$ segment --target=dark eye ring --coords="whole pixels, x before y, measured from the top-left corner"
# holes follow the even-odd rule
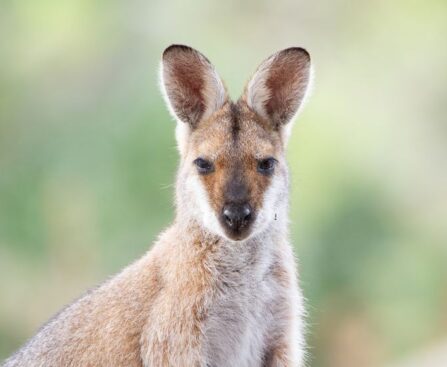
[[[199,173],[204,175],[207,174],[211,173],[214,171],[214,167],[213,163],[209,161],[202,158],[198,158],[193,161],[193,162],[197,167]]]
[[[257,169],[259,173],[266,175],[270,175],[273,173],[275,165],[276,165],[277,161],[275,158],[269,157],[270,158],[263,159],[258,161]]]

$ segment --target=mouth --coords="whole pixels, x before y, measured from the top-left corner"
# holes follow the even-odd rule
[[[226,237],[232,241],[242,241],[246,239],[250,236],[251,232],[251,231],[248,230],[243,232],[238,232],[236,233],[231,231],[225,230],[225,233]]]

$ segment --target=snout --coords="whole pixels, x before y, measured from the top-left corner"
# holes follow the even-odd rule
[[[244,238],[248,235],[250,227],[254,219],[254,213],[252,207],[247,203],[229,203],[223,206],[221,215],[220,220],[228,236],[232,239],[236,240],[240,240]]]

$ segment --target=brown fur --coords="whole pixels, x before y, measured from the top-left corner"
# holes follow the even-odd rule
[[[269,125],[263,123],[262,119],[251,111],[244,102],[240,102],[236,111],[232,102],[228,102],[219,112],[200,124],[200,128],[191,135],[191,142],[194,147],[193,155],[211,158],[215,162],[216,168],[215,174],[200,177],[209,195],[211,204],[216,211],[220,210],[226,200],[227,187],[236,177],[250,190],[247,195],[255,210],[261,206],[264,193],[272,179],[267,176],[259,175],[256,170],[257,164],[259,158],[279,156],[282,152],[283,148],[280,136],[277,132],[273,131]],[[220,147],[217,153],[215,147]]]
[[[163,54],[163,83],[170,108],[178,120],[177,135],[181,157],[176,190],[176,219],[147,254],[96,289],[89,292],[55,316],[21,349],[4,363],[4,367],[184,367],[301,367],[303,358],[302,299],[297,283],[293,253],[287,237],[287,199],[288,177],[284,154],[286,136],[283,127],[300,108],[308,80],[309,62],[308,54],[301,49],[289,49],[276,54],[265,61],[254,75],[242,98],[236,103],[230,102],[222,82],[207,59],[195,50],[185,46],[171,46]],[[249,229],[234,240],[222,230],[222,208],[229,202],[238,204],[250,203],[252,215]],[[272,156],[277,162],[273,174],[267,175],[258,172],[259,161]],[[208,174],[199,174],[193,162],[199,157],[209,160],[215,169]]]

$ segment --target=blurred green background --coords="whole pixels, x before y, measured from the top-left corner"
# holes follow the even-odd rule
[[[207,1],[1,0],[0,5],[0,360],[10,354],[58,309],[144,253],[161,230],[173,219],[172,187],[177,163],[173,125],[158,90],[157,74],[161,51],[171,43],[184,43],[200,49],[214,63],[235,98],[260,61],[277,50],[291,46],[305,46],[312,54],[315,70],[314,92],[293,131],[288,153],[292,174],[291,227],[309,313],[308,320],[309,365],[317,367],[447,366],[447,2],[440,0],[414,1],[346,1]]]

